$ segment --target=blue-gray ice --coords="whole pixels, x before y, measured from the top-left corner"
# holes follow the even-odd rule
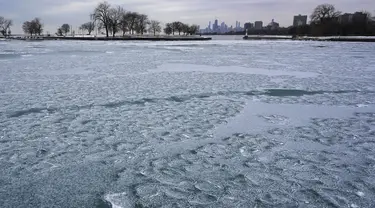
[[[208,42],[90,42],[56,41],[32,42],[0,41],[0,208],[24,207],[111,207],[116,208],[139,207],[340,207],[375,207],[375,44],[319,42],[265,41],[214,41]]]

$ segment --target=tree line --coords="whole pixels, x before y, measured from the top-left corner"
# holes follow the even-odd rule
[[[87,30],[90,35],[95,28],[95,27],[99,30],[104,30],[107,37],[111,33],[114,38],[116,34],[121,32],[124,37],[126,33],[130,34],[138,34],[142,35],[147,32],[151,33],[155,35],[163,31],[160,22],[156,20],[150,20],[148,15],[135,12],[127,11],[123,8],[121,6],[113,7],[107,2],[103,2],[98,4],[98,5],[90,16],[93,21],[83,24],[80,28],[84,30]],[[198,31],[199,27],[196,25],[188,26],[190,25],[179,22],[174,22],[172,23],[168,23],[164,29],[164,32],[169,35],[174,34],[177,30],[180,36],[181,32],[187,35],[188,34],[194,34]]]
[[[80,25],[79,30],[87,32],[90,36],[95,29],[100,32],[103,31],[106,36],[112,35],[114,37],[118,34],[124,36],[127,34],[131,35],[138,34],[142,35],[145,33],[150,33],[155,35],[163,31],[168,35],[175,34],[175,33],[187,35],[193,35],[197,33],[200,27],[196,25],[190,25],[177,21],[171,23],[167,23],[164,29],[162,27],[160,21],[149,19],[148,15],[136,12],[126,11],[122,6],[113,6],[105,1],[98,4],[90,15],[90,21]],[[40,18],[35,18],[30,21],[25,21],[22,25],[22,29],[25,34],[36,35],[42,35],[44,26]],[[0,16],[0,33],[4,35],[11,33],[10,28],[12,25],[12,21]],[[69,31],[73,33],[76,31],[71,31],[71,25],[65,23],[57,29],[55,34],[58,36],[68,35]]]
[[[161,23],[156,20],[150,20],[148,15],[136,12],[126,11],[123,7],[119,6],[112,6],[107,2],[99,3],[90,16],[90,21],[83,24],[78,28],[83,31],[87,31],[89,36],[96,28],[99,32],[104,30],[104,33],[108,38],[111,34],[114,38],[118,33],[124,36],[127,34],[131,35],[138,34],[142,35],[147,32],[155,35],[163,31],[168,35],[172,34],[174,35],[177,31],[180,36],[182,32],[185,35],[191,35],[196,34],[199,29],[198,25],[192,25],[190,26],[181,22],[175,22],[166,24],[166,27],[162,31]],[[64,24],[57,30],[56,34],[57,36],[67,35],[70,31],[70,24]]]
[[[352,14],[342,14],[342,12],[336,9],[334,5],[328,4],[321,4],[315,8],[310,16],[311,21],[309,25],[305,25],[294,27],[289,28],[289,34],[294,35],[322,36],[340,35],[342,36],[353,35],[361,36],[368,35],[375,35],[375,22],[373,21],[370,13],[366,11],[359,11]]]
[[[168,35],[174,34],[172,35],[174,35],[177,31],[180,36],[182,32],[185,35],[193,35],[197,33],[199,29],[199,26],[194,24],[190,26],[187,24],[177,21],[176,22],[168,23],[166,25],[164,29],[164,33]]]

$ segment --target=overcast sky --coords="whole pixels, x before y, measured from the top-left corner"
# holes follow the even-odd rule
[[[236,20],[240,21],[242,26],[244,22],[253,22],[257,20],[261,20],[266,24],[273,19],[282,26],[287,26],[292,25],[293,15],[300,14],[310,15],[315,6],[322,3],[330,3],[335,5],[338,10],[345,12],[352,12],[365,9],[375,14],[375,0],[333,0],[329,1],[319,0],[108,0],[109,4],[122,6],[127,10],[148,14],[150,18],[165,22],[173,21],[177,20],[191,24],[194,23],[206,27],[209,21],[217,18],[220,22],[225,21],[228,26],[235,25]],[[35,17],[40,17],[45,25],[45,30],[54,33],[57,27],[65,23],[71,24],[76,27],[89,20],[89,15],[101,0],[0,0],[0,15],[14,20],[14,25],[12,28],[13,33],[21,33],[21,26],[24,21],[33,19]]]

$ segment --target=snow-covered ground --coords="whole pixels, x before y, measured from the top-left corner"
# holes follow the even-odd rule
[[[208,42],[106,42],[60,41],[29,42],[15,41],[0,42],[0,207],[244,207],[375,207],[375,44],[368,43],[216,40]]]

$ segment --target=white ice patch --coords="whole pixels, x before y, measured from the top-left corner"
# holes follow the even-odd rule
[[[356,195],[360,197],[363,197],[365,194],[363,192],[359,191],[355,193],[357,194]]]
[[[32,57],[34,55],[30,54],[23,54],[25,55],[21,55],[21,57]]]
[[[359,206],[355,204],[351,204],[351,206],[349,207],[354,208],[359,208]]]
[[[121,192],[123,193],[119,193],[109,194],[105,195],[104,198],[105,200],[111,203],[112,207],[113,208],[125,208],[132,207],[131,203],[127,199],[127,193],[125,192]]]
[[[39,72],[40,74],[47,75],[81,75],[93,73],[93,71],[86,70],[84,67],[76,67],[76,68],[60,70],[55,70],[43,71]]]
[[[195,72],[195,71],[211,73],[234,73],[253,74],[271,76],[293,76],[299,78],[303,78],[316,77],[320,75],[318,73],[308,72],[295,71],[273,70],[264,69],[256,68],[248,68],[237,66],[216,66],[200,65],[188,64],[170,63],[161,65],[156,69],[160,71],[177,72]]]
[[[358,112],[375,112],[375,106],[371,105],[360,108],[345,106],[333,106],[290,104],[272,104],[250,101],[239,115],[229,120],[227,124],[219,125],[215,133],[215,136],[224,137],[229,136],[235,133],[257,133],[266,131],[272,128],[278,128],[282,129],[288,126],[295,127],[293,126],[308,125],[312,117],[313,118],[347,118]]]

